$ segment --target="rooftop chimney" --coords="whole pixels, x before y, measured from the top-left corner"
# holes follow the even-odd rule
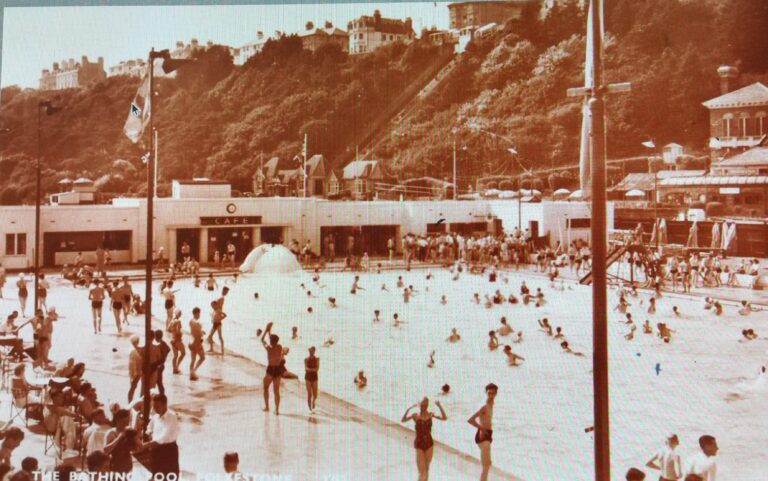
[[[181,41],[177,41],[176,44],[176,48],[179,49],[183,48],[184,47],[184,43]]]
[[[736,89],[738,85],[739,72],[737,68],[733,66],[720,66],[717,71],[720,78],[720,83],[721,95],[726,94]]]

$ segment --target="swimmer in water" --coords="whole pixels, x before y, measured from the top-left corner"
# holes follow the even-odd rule
[[[742,307],[738,311],[740,315],[745,316],[749,315],[750,313],[759,311],[760,309],[757,308],[751,305],[752,304],[745,300],[741,300],[741,305]]]
[[[746,329],[742,330],[742,336],[745,338],[742,340],[739,341],[741,342],[745,342],[758,339],[758,336],[753,329],[749,328],[751,329]]]
[[[402,276],[398,276],[397,284],[397,288],[403,288],[404,286],[404,284]]]
[[[643,332],[646,334],[652,334],[653,332],[653,330],[649,320],[646,320],[644,324],[643,325]]]
[[[499,343],[497,338],[496,336],[496,332],[491,330],[490,332],[489,330],[489,337],[488,346],[489,350],[493,351],[497,349],[499,347]]]
[[[442,305],[446,305],[447,304],[447,300],[445,295],[442,295],[440,302]]]
[[[331,308],[336,308],[337,306],[335,297],[329,297],[328,300]]]
[[[653,296],[649,300],[649,306],[647,312],[652,315],[655,314],[656,310],[656,300]]]
[[[380,312],[378,309],[374,310],[374,316],[373,321],[374,323],[382,321],[381,320],[379,316],[380,316]]]
[[[513,340],[513,343],[522,343],[523,341],[523,333],[522,331],[518,331],[517,334],[517,336],[515,340]]]
[[[704,304],[704,309],[706,310],[710,310],[713,308],[714,304],[713,300],[709,297],[705,297]]]
[[[621,322],[629,325],[634,323],[631,313],[626,313],[626,320]]]
[[[481,303],[481,299],[480,298],[479,293],[475,292],[477,293],[474,293],[473,299],[477,305]]]
[[[298,327],[294,326],[292,328],[292,334],[291,339],[294,340],[299,339],[298,332]]]
[[[672,339],[672,335],[675,331],[671,329],[664,323],[658,323],[657,326],[659,338],[660,338],[666,343],[670,343]]]
[[[564,352],[567,353],[572,354],[579,357],[583,357],[585,355],[584,354],[580,352],[574,351],[570,348],[568,341],[563,341],[560,345]]]
[[[354,384],[360,389],[362,389],[366,387],[368,381],[364,373],[365,372],[361,370],[357,375],[354,380]]]
[[[722,305],[719,301],[715,300],[714,303],[715,314],[719,316],[722,315],[723,311],[723,309]]]
[[[546,333],[548,336],[552,336],[553,334],[552,328],[547,318],[538,321],[539,324],[542,331]]]
[[[512,349],[510,345],[505,345],[503,352],[507,356],[508,362],[510,366],[518,366],[520,365],[518,361],[523,361],[526,359],[512,352]]]
[[[333,338],[329,338],[324,342],[323,347],[330,347],[335,344],[335,340]]]
[[[486,294],[485,297],[484,306],[489,309],[493,307],[493,302],[490,297],[490,296]]]
[[[514,294],[510,294],[508,300],[510,304],[518,304],[519,300],[518,299]]]
[[[433,368],[435,365],[435,361],[434,359],[435,353],[434,349],[430,354],[429,356],[429,360],[427,364],[428,369],[429,368]]]
[[[506,336],[514,332],[512,328],[507,324],[507,321],[505,317],[502,317],[500,323],[501,321],[501,326],[497,331],[497,333],[501,336]]]
[[[630,332],[628,333],[624,336],[626,340],[630,340],[630,341],[634,339],[634,335],[637,329],[636,325],[633,323],[630,328]]]
[[[386,284],[383,283],[381,289],[383,291],[390,292],[387,287]]]
[[[627,313],[627,308],[631,306],[630,305],[626,300],[623,294],[621,294],[618,303],[614,309],[615,310],[619,311],[621,313]]]
[[[457,333],[457,329],[456,328],[452,328],[451,335],[445,340],[448,342],[454,343],[459,341],[461,340],[461,336]]]
[[[393,321],[394,319],[393,326],[395,327],[399,327],[400,324],[404,322],[399,319],[399,316],[396,312],[393,316]]]
[[[562,333],[562,329],[561,327],[557,327],[555,330],[555,335],[554,333],[553,339],[564,339],[564,334]]]
[[[673,306],[673,313],[678,317],[682,316],[681,315],[681,314],[678,307],[677,306]]]

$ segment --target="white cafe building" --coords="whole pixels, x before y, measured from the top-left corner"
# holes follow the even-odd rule
[[[519,225],[539,236],[549,236],[550,243],[589,238],[590,214],[588,204],[581,202],[561,202],[521,203],[522,217],[519,221],[517,200],[490,199],[463,201],[334,201],[317,198],[278,197],[262,198],[232,197],[230,184],[204,179],[173,181],[172,196],[156,198],[154,202],[154,246],[146,246],[146,198],[116,198],[109,204],[71,204],[72,196],[51,195],[49,204],[41,206],[41,264],[48,268],[73,262],[78,253],[82,252],[87,262],[94,262],[96,249],[101,245],[110,251],[113,263],[136,263],[144,260],[148,252],[158,251],[162,247],[171,263],[179,258],[182,244],[189,243],[192,255],[203,263],[213,260],[216,250],[223,254],[230,242],[236,246],[238,259],[244,258],[253,247],[261,243],[280,243],[287,245],[294,239],[302,244],[308,240],[314,253],[324,253],[332,236],[339,256],[353,241],[356,253],[368,252],[371,256],[386,255],[388,238],[394,238],[399,250],[402,236],[411,233],[417,235],[446,232],[473,233],[511,231]],[[35,206],[0,206],[0,260],[6,269],[28,269],[34,264]],[[613,206],[608,204],[608,229],[613,228]]]

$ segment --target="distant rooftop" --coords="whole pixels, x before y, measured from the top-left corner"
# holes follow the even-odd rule
[[[758,81],[750,85],[709,100],[702,104],[709,109],[716,109],[738,107],[744,107],[768,105],[768,87]]]

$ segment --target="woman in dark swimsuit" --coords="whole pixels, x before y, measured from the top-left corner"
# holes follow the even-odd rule
[[[318,395],[318,380],[319,358],[315,356],[315,347],[313,346],[309,348],[309,356],[304,361],[306,373],[305,374],[305,379],[307,390],[307,398],[308,406],[311,412],[314,412],[316,404],[316,400]]]
[[[419,481],[427,481],[429,476],[429,468],[432,460],[434,443],[431,435],[432,423],[432,419],[447,420],[447,416],[444,409],[439,401],[434,402],[440,411],[440,415],[436,415],[428,410],[429,404],[429,400],[426,396],[419,404],[414,404],[407,409],[400,422],[406,422],[413,419],[415,423],[416,438],[414,444],[416,455],[417,466],[419,473]],[[409,414],[411,410],[417,407],[421,408],[419,413]]]

